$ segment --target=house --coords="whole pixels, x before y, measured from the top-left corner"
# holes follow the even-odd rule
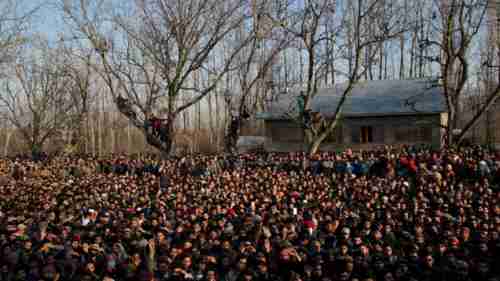
[[[358,149],[367,149],[386,144],[428,144],[439,148],[443,140],[444,132],[443,128],[447,123],[446,107],[442,89],[435,80],[390,80],[388,81],[368,81],[360,82],[356,85],[344,104],[342,117],[339,124],[333,134],[327,138],[320,149],[324,151],[341,149],[347,147]],[[256,116],[264,122],[266,140],[265,149],[269,151],[298,151],[306,149],[303,126],[297,119],[298,113],[297,99],[300,91],[293,94],[283,94],[270,104],[266,112],[262,112]],[[340,99],[346,84],[340,84],[332,88],[326,88],[320,89],[312,101],[311,111],[320,113],[324,119],[332,118]]]
[[[488,111],[481,116],[474,127],[471,128],[466,135],[466,140],[473,143],[479,144],[490,145],[500,151],[500,100],[497,100]],[[462,126],[467,122],[472,119],[474,115],[478,113],[480,107],[484,102],[485,96],[483,95],[473,94],[475,95],[466,96],[461,115],[461,120]]]

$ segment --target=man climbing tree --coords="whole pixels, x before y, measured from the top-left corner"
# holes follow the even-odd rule
[[[135,112],[132,107],[132,106],[127,98],[123,98],[121,95],[117,97],[115,102],[119,110],[123,112],[128,117],[133,119],[138,117],[137,116]]]
[[[147,1],[132,1],[134,16],[129,16],[130,5],[122,10],[117,6],[107,9],[98,9],[103,1],[94,0],[84,1],[69,1],[61,0],[65,16],[70,20],[74,28],[87,39],[98,57],[100,73],[113,97],[124,96],[129,102],[117,104],[119,111],[128,118],[130,122],[144,134],[148,143],[166,154],[171,153],[175,136],[175,124],[179,115],[211,93],[226,74],[236,67],[235,59],[242,50],[256,35],[246,34],[229,47],[221,45],[225,40],[229,40],[249,18],[245,0],[226,0],[223,5],[217,0],[200,1],[196,0],[172,1],[157,0]],[[162,138],[154,130],[148,131],[149,123],[147,119],[160,104],[165,110],[165,121]],[[122,44],[116,44],[105,35],[109,33],[105,29],[110,24],[101,24],[104,17],[102,10],[113,11],[112,20],[113,34],[120,38]],[[194,77],[209,77],[205,82],[193,85]],[[150,125],[158,132],[160,127],[154,123]],[[224,50],[224,56],[215,55]],[[115,102],[124,102],[115,98]]]
[[[243,122],[247,121],[250,117],[248,111],[245,106],[241,115],[241,116],[237,113],[232,113],[231,120],[228,130],[228,132],[226,132],[225,143],[225,151],[232,154],[236,153],[236,145],[240,132],[239,132]]]

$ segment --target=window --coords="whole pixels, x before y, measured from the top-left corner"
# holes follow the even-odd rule
[[[361,129],[361,142],[364,143],[369,143],[373,142],[373,127],[369,126],[362,126]]]
[[[374,128],[371,126],[353,126],[351,129],[351,137],[352,143],[372,143],[374,140]],[[380,137],[383,138],[383,136]]]

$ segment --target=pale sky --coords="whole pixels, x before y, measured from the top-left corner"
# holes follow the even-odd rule
[[[57,35],[65,30],[65,26],[62,14],[57,6],[62,0],[16,0],[22,3],[19,8],[28,11],[38,7],[40,7],[32,21],[30,33],[40,33],[45,35],[50,41],[57,40],[58,36]],[[470,54],[475,60],[478,56],[479,50],[481,46],[478,44],[478,40],[482,40],[482,34],[477,36],[474,45],[471,50]],[[470,71],[477,72],[477,70],[473,67]],[[71,1],[80,1],[78,0],[68,0]],[[297,0],[297,3],[302,0]],[[118,0],[123,1],[125,0]]]
[[[49,40],[53,40],[57,39],[57,34],[63,31],[64,25],[61,14],[58,9],[56,3],[60,0],[20,0],[23,1],[21,9],[28,11],[35,9],[38,9],[32,21],[31,28],[31,33],[41,33],[46,35]]]

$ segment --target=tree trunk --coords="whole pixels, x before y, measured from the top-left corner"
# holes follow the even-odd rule
[[[104,100],[105,99],[101,98],[101,107],[99,111],[98,109],[98,119],[97,117],[98,122],[97,127],[98,125],[98,155],[99,157],[103,156],[103,136],[104,116],[105,116],[104,111]]]
[[[84,149],[86,154],[89,154],[89,144],[91,135],[90,130],[89,116],[89,112],[86,112],[85,115],[85,136]]]
[[[415,64],[416,59],[415,58],[417,39],[417,32],[416,29],[412,36],[412,41],[411,46],[410,57],[409,74],[409,78],[415,78],[415,74],[414,76],[415,70]]]
[[[318,151],[323,140],[320,140],[320,138],[316,138],[316,140],[309,143],[308,146],[308,155],[312,156],[316,154]]]
[[[216,94],[215,97],[215,129],[214,133],[216,137],[215,141],[216,145],[216,151],[219,152],[220,150],[221,145],[220,141],[221,137],[221,118],[219,106],[219,94]]]
[[[383,80],[381,79],[386,78],[386,75],[385,76],[383,75],[384,71],[384,64],[385,62],[385,66],[388,66],[387,65],[384,53],[385,53],[384,46],[386,45],[382,42],[380,42],[379,45],[379,67],[378,80]],[[386,67],[385,67],[385,70],[388,68]],[[387,71],[385,71],[385,74],[387,73]]]
[[[405,78],[404,71],[405,71],[404,64],[405,46],[405,39],[404,34],[402,34],[400,40],[400,56],[399,75],[399,79],[402,80]]]
[[[6,138],[4,146],[4,157],[7,157],[10,146],[10,142],[12,134],[13,134],[12,131],[11,131],[7,129],[6,136]]]
[[[33,158],[37,158],[40,154],[42,151],[43,146],[43,142],[36,137],[34,136],[29,148],[31,152],[31,154]]]
[[[242,123],[241,125],[242,120],[234,120],[232,116],[231,115],[224,137],[224,152],[226,153],[233,154],[237,154],[238,150],[237,149],[237,142],[241,131]]]
[[[88,118],[89,123],[90,137],[91,143],[90,143],[92,150],[92,156],[96,157],[96,130],[95,125],[94,118]],[[94,117],[96,116],[96,112],[93,112]]]
[[[208,135],[209,139],[209,143],[210,147],[213,147],[214,145],[214,136],[216,135],[214,129],[213,115],[212,106],[213,106],[212,95],[208,95],[207,99],[208,107],[208,115],[209,113],[208,119],[209,117],[208,124],[208,130],[206,130],[210,133]],[[217,93],[215,90],[215,95],[217,95]]]
[[[481,116],[489,111],[489,109],[493,106],[500,95],[500,86],[498,86],[488,97],[488,98],[485,103],[478,111],[473,117],[464,127],[461,132],[457,137],[456,139],[456,143],[458,146],[462,142],[466,135],[469,130],[475,126],[480,119]]]
[[[385,52],[384,53],[384,78],[385,80],[389,79],[388,76],[388,55],[387,51]]]
[[[132,144],[131,133],[131,129],[130,122],[127,122],[127,129],[126,127],[127,133],[127,154],[130,155],[131,155],[132,149]]]
[[[399,79],[402,80],[405,78],[405,67],[404,63],[405,49],[405,42],[406,38],[405,37],[405,33],[400,34],[400,56],[399,75]],[[404,11],[405,15],[409,15],[408,10],[408,0],[404,0]],[[408,25],[407,24],[406,16],[403,23],[404,26]]]
[[[446,147],[450,147],[453,143],[454,140],[453,133],[454,128],[453,125],[455,122],[456,117],[456,113],[454,108],[450,108],[449,110],[448,117],[448,122],[446,130],[446,141],[445,143]]]
[[[116,143],[116,130],[112,127],[114,127],[114,115],[112,112],[110,115],[109,125],[111,126],[109,130],[110,138],[111,139],[110,146],[110,152],[113,154],[115,154],[116,150],[115,151]]]
[[[71,136],[71,145],[76,145],[78,153],[85,153],[87,152],[87,148],[88,130],[87,112],[84,112],[78,121],[79,121],[74,135]]]
[[[304,66],[303,55],[301,52],[299,57],[300,59],[299,63],[300,67],[299,77],[300,81],[301,84],[299,85],[303,86],[304,84]]]
[[[156,136],[148,132],[142,128],[141,129],[141,133],[142,131],[144,135],[148,144],[152,146],[160,151],[163,157],[167,157],[171,155],[173,153],[172,148],[173,150],[174,131],[173,129],[169,129],[169,136],[165,138],[164,142],[161,140]]]
[[[418,67],[418,76],[419,78],[423,78],[424,74],[423,72],[424,68],[424,47],[420,46],[422,47],[419,47],[419,59],[418,57],[419,62]],[[424,37],[424,14],[422,10],[419,14],[419,25],[420,39],[421,41]]]
[[[327,138],[327,136],[331,134],[337,126],[338,122],[338,117],[340,116],[340,112],[338,115],[333,118],[335,118],[333,122],[329,126],[326,130],[322,130],[322,131],[319,135],[315,136],[314,140],[308,145],[308,153],[310,156],[315,155],[318,151],[322,142]]]
[[[204,135],[202,134],[201,125],[201,102],[198,102],[196,105],[196,113],[197,119],[196,117],[197,122],[197,126],[196,124],[197,130],[196,130],[197,132],[197,152],[200,153],[201,151],[202,144]]]

